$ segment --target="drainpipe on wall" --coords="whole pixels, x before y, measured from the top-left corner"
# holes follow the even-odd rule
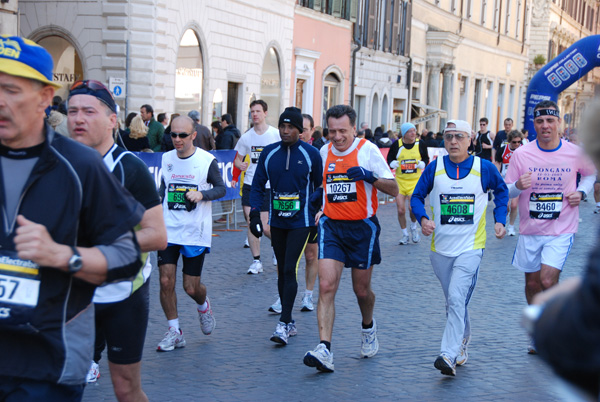
[[[125,113],[124,117],[128,116],[128,110],[129,88],[129,64],[130,44],[130,40],[128,39],[126,43],[126,84],[125,92],[126,90],[125,103]]]
[[[350,101],[349,103],[351,107],[354,107],[354,99],[356,75],[356,56],[357,52],[362,48],[361,43],[359,37],[359,26],[358,22],[360,17],[360,0],[357,3],[357,20],[354,24],[354,29],[353,42],[356,47],[352,52],[352,65],[350,85]]]

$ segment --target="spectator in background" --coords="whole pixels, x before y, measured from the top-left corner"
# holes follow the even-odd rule
[[[170,120],[169,125],[165,130],[161,143],[161,152],[167,152],[174,149],[174,148],[170,134],[171,130],[171,125],[174,119],[180,116],[180,114],[178,113],[173,113],[171,116]]]
[[[364,134],[365,132],[364,138],[371,142],[372,143],[374,143],[374,137],[372,131],[368,128],[364,130]]]
[[[380,148],[390,148],[392,144],[392,142],[389,137],[388,134],[388,132],[383,132],[382,130],[382,136],[376,141],[376,145]]]
[[[166,129],[169,123],[168,122],[167,116],[166,113],[159,113],[157,117],[157,121],[161,124],[162,124],[165,129]]]
[[[379,139],[383,137],[383,129],[380,127],[376,127],[374,133],[373,143],[374,141],[375,145]]]
[[[435,136],[436,142],[438,143],[438,147],[444,147],[443,138],[443,133],[439,132],[437,132]]]
[[[216,142],[216,139],[220,133],[221,134],[223,131],[221,125],[219,121],[213,121],[211,124],[211,129],[213,137],[215,140]]]
[[[194,140],[193,145],[207,151],[216,150],[215,140],[208,128],[200,123],[200,113],[196,110],[191,110],[187,115],[194,121],[194,129],[197,134]]]
[[[492,158],[492,162],[495,158],[496,152],[498,152],[501,146],[507,144],[507,137],[508,133],[512,130],[514,122],[512,118],[509,117],[504,120],[503,124],[504,126],[504,130],[498,131],[493,139]]]
[[[218,131],[215,139],[216,149],[219,150],[233,150],[237,141],[233,130],[223,130],[220,122],[215,121],[211,124],[213,132]]]
[[[241,135],[241,134],[238,128],[234,125],[233,120],[231,114],[224,114],[221,118],[221,125],[223,129],[224,133],[226,131],[232,133],[235,139],[234,146],[238,143],[236,142],[240,139]]]
[[[63,101],[61,97],[57,95],[53,97],[52,104],[52,110],[58,110],[59,106]],[[62,113],[65,114],[66,116],[66,113]]]
[[[312,145],[318,149],[320,149],[325,143],[324,139],[323,138],[323,130],[321,126],[316,126],[312,135],[313,140]]]
[[[128,114],[125,120],[125,127],[127,130],[130,126],[133,119],[137,114],[138,113],[132,112]]]
[[[329,143],[329,132],[328,128],[324,128],[323,131],[323,135],[324,145],[328,143]]]
[[[142,151],[147,152],[151,150],[148,138],[147,137],[148,129],[145,125],[140,115],[135,115],[131,121],[129,126],[121,135],[122,142],[126,149],[133,152],[138,152]]]
[[[164,131],[164,127],[159,122],[155,120],[154,115],[154,111],[151,105],[145,104],[140,109],[140,113],[141,117],[145,124],[148,128],[148,132],[147,136],[149,141],[150,147],[154,152],[159,152],[161,149],[161,144]]]

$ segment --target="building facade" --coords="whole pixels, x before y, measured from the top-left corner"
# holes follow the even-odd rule
[[[36,41],[48,49],[55,60],[55,79],[64,85],[59,94],[65,96],[70,85],[78,79],[96,79],[111,86],[122,109],[137,112],[142,104],[151,104],[156,112],[185,113],[193,109],[199,110],[205,126],[225,112],[232,114],[235,124],[243,131],[249,127],[249,103],[255,99],[264,99],[269,106],[268,123],[276,125],[278,116],[285,106],[289,105],[295,0],[263,0],[259,2],[246,0],[118,0],[107,2],[51,1],[35,1],[21,0],[20,34]]]
[[[443,128],[447,119],[456,118],[470,122],[474,130],[478,130],[478,120],[484,116],[490,120],[489,128],[493,133],[501,129],[503,121],[507,116],[515,120],[515,128],[521,128],[523,116],[523,104],[527,83],[529,38],[530,0],[413,0],[411,52],[413,71],[411,94],[412,111],[411,119],[418,122],[425,120],[427,128],[435,132]],[[427,114],[435,118],[418,118]],[[437,114],[436,109],[445,111]]]
[[[291,103],[313,117],[316,126],[326,126],[324,119],[328,108],[337,104],[349,104],[349,84],[351,76],[350,65],[353,21],[356,17],[350,12],[353,1],[319,2],[312,0],[298,0],[295,10],[294,25],[292,66],[290,92]]]

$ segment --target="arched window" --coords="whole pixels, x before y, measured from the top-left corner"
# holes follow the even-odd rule
[[[182,37],[177,55],[176,70],[175,93],[175,112],[182,114],[186,114],[192,110],[198,110],[202,117],[203,73],[203,67],[202,54],[198,38],[196,34],[193,30],[187,29]]]
[[[42,39],[37,42],[40,46],[44,47],[52,56],[54,62],[53,81],[63,86],[56,91],[56,95],[61,97],[63,100],[67,98],[71,85],[78,80],[83,79],[84,74],[80,58],[72,44],[61,37],[57,36],[49,36]]]
[[[261,80],[261,86],[260,99],[264,100],[268,106],[267,123],[272,126],[277,127],[280,112],[281,92],[281,83],[279,57],[275,48],[270,47],[267,52],[264,59]]]
[[[339,99],[340,81],[336,75],[330,72],[324,79],[323,88],[323,100],[322,98],[323,109],[322,113],[323,119],[323,127],[326,127],[325,117],[327,110],[332,107],[340,103]]]

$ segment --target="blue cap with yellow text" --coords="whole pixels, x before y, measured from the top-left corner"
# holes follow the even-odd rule
[[[0,35],[0,72],[15,76],[36,80],[60,89],[61,85],[52,81],[54,63],[50,54],[42,47],[30,40],[15,36]]]

